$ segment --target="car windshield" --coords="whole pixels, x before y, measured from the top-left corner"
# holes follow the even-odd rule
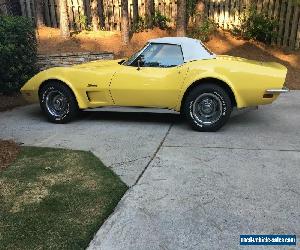
[[[129,58],[127,61],[123,62],[123,65],[129,66],[140,67],[172,67],[180,65],[184,63],[181,47],[180,45],[173,44],[153,43],[149,43],[140,50]],[[137,58],[140,57],[140,64],[138,64]]]
[[[209,50],[206,46],[207,45],[205,45],[201,42],[202,47],[211,55],[214,55],[214,53]]]
[[[148,44],[148,43],[144,46],[130,57],[130,58],[123,62],[123,65],[129,66],[136,58],[144,49]]]

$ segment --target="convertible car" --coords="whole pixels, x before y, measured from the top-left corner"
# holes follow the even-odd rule
[[[216,131],[222,127],[229,118],[233,107],[241,108],[269,104],[273,102],[280,94],[289,91],[283,87],[288,69],[282,65],[274,62],[262,62],[224,55],[215,55],[198,40],[185,37],[165,37],[149,40],[144,47],[128,59],[103,61],[95,61],[69,67],[56,67],[40,72],[27,82],[21,90],[27,100],[40,103],[42,110],[51,122],[60,123],[66,123],[73,119],[80,110],[99,107],[112,106],[149,107],[170,109],[184,114],[193,128],[199,131]]]

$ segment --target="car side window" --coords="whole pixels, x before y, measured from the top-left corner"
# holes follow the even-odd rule
[[[138,66],[138,59],[139,61],[140,67],[172,67],[180,65],[184,63],[183,55],[182,52],[181,47],[180,45],[164,44],[152,43],[139,55],[133,63],[132,66]]]

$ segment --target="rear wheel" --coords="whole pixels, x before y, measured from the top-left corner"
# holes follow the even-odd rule
[[[184,106],[184,112],[189,122],[195,130],[207,132],[212,132],[216,131],[222,127],[226,123],[230,116],[232,109],[232,104],[230,98],[228,94],[224,89],[217,85],[213,84],[206,83],[197,86],[189,93],[185,101]]]
[[[59,82],[51,82],[42,87],[40,91],[40,105],[42,109],[46,115],[49,121],[56,123],[65,123],[70,121],[75,118],[79,110],[78,106],[77,101],[72,91],[65,85]]]

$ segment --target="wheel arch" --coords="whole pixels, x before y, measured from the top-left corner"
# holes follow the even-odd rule
[[[183,105],[188,95],[194,88],[200,84],[207,83],[211,83],[216,84],[216,85],[221,87],[222,88],[228,93],[233,106],[237,106],[237,99],[233,89],[232,88],[229,84],[224,81],[217,78],[211,77],[206,77],[197,80],[190,84],[186,90],[185,91],[182,98],[181,97],[180,108],[180,112],[182,112]]]
[[[52,82],[57,82],[67,87],[73,94],[76,100],[79,107],[80,108],[84,108],[85,105],[83,104],[86,103],[82,99],[79,94],[72,85],[68,82],[64,80],[57,78],[48,78],[50,79],[46,79],[41,82],[38,88],[38,94],[40,98],[41,90],[42,88],[48,84]]]

